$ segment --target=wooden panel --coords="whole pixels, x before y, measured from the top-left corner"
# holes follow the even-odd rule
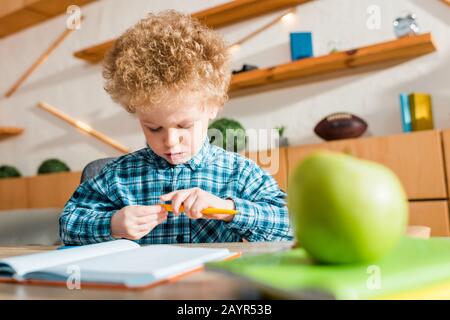
[[[44,21],[47,17],[39,13],[31,11],[25,10],[20,10],[0,18],[0,38],[4,37]]]
[[[450,236],[449,209],[448,205],[448,201],[416,201],[414,202],[410,202],[410,216],[409,225],[427,226],[431,228],[431,236]]]
[[[40,1],[38,0],[0,0],[0,18],[7,15],[24,8],[26,6],[35,2]]]
[[[23,128],[13,127],[0,127],[0,141],[6,138],[8,138],[14,136],[20,135],[24,130]]]
[[[230,92],[248,88],[259,87],[295,79],[302,79],[318,80],[313,77],[331,73],[337,76],[343,76],[353,73],[360,68],[374,65],[384,67],[385,63],[399,62],[436,51],[431,34],[427,33],[422,35],[407,37],[373,45],[317,57],[307,58],[284,64],[267,68],[254,70],[237,74],[232,77],[230,88]],[[303,84],[309,82],[304,80]]]
[[[444,153],[444,157],[446,176],[446,177],[448,196],[450,199],[450,130],[446,130],[442,131],[442,137]]]
[[[280,188],[284,191],[286,191],[287,185],[287,148],[280,148],[278,149],[269,150],[254,152],[249,152],[245,154],[245,156],[256,162],[260,167],[270,173],[278,183]]]
[[[74,56],[80,59],[86,60],[88,62],[93,63],[97,63],[103,60],[105,54],[113,45],[115,41],[116,40],[111,40],[106,42],[87,48],[83,49],[74,53]]]
[[[443,199],[447,198],[447,194],[444,171],[443,154],[441,146],[440,132],[431,130],[399,135],[342,140],[319,144],[294,147],[288,148],[288,175],[298,165],[299,161],[312,152],[322,149],[352,154],[357,157],[381,163],[391,168],[398,176],[402,182],[409,199]]]
[[[2,16],[0,16],[0,38],[9,35],[47,20],[61,14],[65,14],[66,10],[69,5],[75,5],[82,6],[95,0],[22,0],[17,3],[8,5],[6,8],[1,10]]]
[[[29,208],[44,208],[48,207],[63,208],[66,203],[78,186],[80,182],[81,172],[71,172],[67,173],[62,173],[48,174],[30,177],[28,181],[29,203]]]
[[[27,178],[8,178],[6,179],[0,179],[0,210],[19,209],[28,207]]]
[[[82,6],[96,0],[56,0],[58,1],[52,0],[40,0],[38,1],[34,1],[34,3],[27,5],[27,9],[35,11],[51,17],[66,13],[67,7],[73,5]]]
[[[296,6],[312,0],[236,0],[192,14],[192,16],[198,19],[211,28],[216,28],[224,26],[268,13],[274,11]]]

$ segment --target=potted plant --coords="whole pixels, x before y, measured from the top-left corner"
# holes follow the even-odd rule
[[[245,149],[246,143],[246,135],[244,127],[237,121],[232,119],[226,118],[220,118],[215,121],[209,125],[208,130],[208,135],[210,139],[210,143],[229,151],[235,152],[239,152]],[[222,136],[222,139],[218,139],[215,134],[219,132]]]
[[[69,172],[70,170],[66,163],[58,159],[49,159],[47,160],[46,160],[39,166],[38,171],[38,175],[51,173],[64,172]]]
[[[16,167],[7,165],[2,165],[4,166],[0,166],[0,179],[5,178],[21,177],[22,176],[20,172]]]
[[[284,134],[286,127],[284,126],[279,126],[275,128],[277,130],[278,134],[278,138],[276,141],[276,147],[284,147],[288,146],[288,138],[284,136]]]

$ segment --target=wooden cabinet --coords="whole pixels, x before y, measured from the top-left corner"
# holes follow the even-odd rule
[[[81,173],[79,172],[65,172],[63,173],[58,173],[35,176],[36,177],[30,177],[28,181],[28,200],[30,208],[47,208],[51,207],[58,208],[63,208],[80,183]]]
[[[278,183],[280,188],[284,191],[286,191],[287,185],[287,148],[280,148],[269,150],[253,152],[248,152],[243,155],[254,161],[263,169],[273,176]]]
[[[419,201],[409,202],[410,208],[409,224],[412,225],[427,226],[431,228],[431,236],[450,236],[449,221],[449,205],[448,201],[442,200],[440,201]]]
[[[417,200],[424,199],[443,199],[447,198],[447,190],[445,176],[443,155],[440,132],[436,131],[424,131],[407,134],[404,134],[380,137],[376,137],[342,140],[319,144],[294,147],[289,148],[287,157],[288,161],[288,172],[292,171],[304,157],[314,151],[321,150],[328,150],[347,153],[363,159],[374,161],[385,165],[392,169],[397,175],[401,181],[405,189],[409,199]]]
[[[28,208],[27,178],[9,178],[7,179],[0,179],[0,210],[18,209],[23,208]]]
[[[405,188],[410,204],[410,211],[409,224],[426,226],[431,227],[431,236],[450,236],[449,226],[448,183],[449,179],[445,177],[450,173],[450,129],[442,132],[431,130],[398,135],[341,140],[319,144],[292,147],[287,150],[288,174],[297,166],[299,162],[309,154],[318,150],[327,150],[346,153],[361,158],[377,162],[386,165],[396,173]]]
[[[47,208],[51,207],[58,208],[62,208],[79,185],[81,174],[80,172],[66,172],[62,173],[58,173],[42,175],[37,176],[20,178],[0,179],[0,210],[18,209],[27,208]]]
[[[447,179],[446,178],[447,185],[448,196],[450,199],[450,130],[446,130],[442,131],[442,142],[444,153],[445,171],[446,169]]]
[[[249,152],[244,155],[253,160],[276,179],[281,189],[287,191],[289,175],[302,159],[312,152],[321,149],[348,153],[361,158],[381,163],[391,168],[399,177],[407,193],[410,206],[410,225],[430,226],[432,236],[450,236],[449,208],[450,156],[450,130],[440,131],[431,130],[398,135],[342,140],[318,144],[281,148],[268,151]],[[24,208],[62,207],[73,193],[79,184],[81,172],[71,172],[31,177],[0,180],[0,210]]]

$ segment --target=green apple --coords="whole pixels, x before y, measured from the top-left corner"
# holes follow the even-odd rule
[[[296,237],[300,245],[306,249],[314,260],[321,263],[359,263],[376,261],[391,250],[405,232],[408,218],[408,208],[407,197],[401,184],[396,176],[389,168],[377,163],[360,159],[344,154],[325,151],[320,151],[312,154],[303,160],[290,176],[288,190],[288,207]]]

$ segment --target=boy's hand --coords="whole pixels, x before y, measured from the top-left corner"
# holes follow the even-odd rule
[[[160,197],[161,201],[172,201],[173,212],[177,217],[180,213],[179,209],[181,205],[183,205],[185,214],[190,218],[195,219],[200,219],[198,218],[223,220],[228,222],[233,221],[234,215],[230,214],[209,214],[205,215],[201,213],[202,210],[210,207],[226,209],[234,209],[234,201],[222,199],[203,190],[197,187],[195,188],[178,190],[165,194]]]
[[[163,222],[167,219],[167,211],[162,206],[156,205],[147,206],[133,205],[131,206],[127,206],[116,212],[111,219],[111,235],[115,238],[124,238],[132,240],[138,240],[147,234],[159,224]]]

